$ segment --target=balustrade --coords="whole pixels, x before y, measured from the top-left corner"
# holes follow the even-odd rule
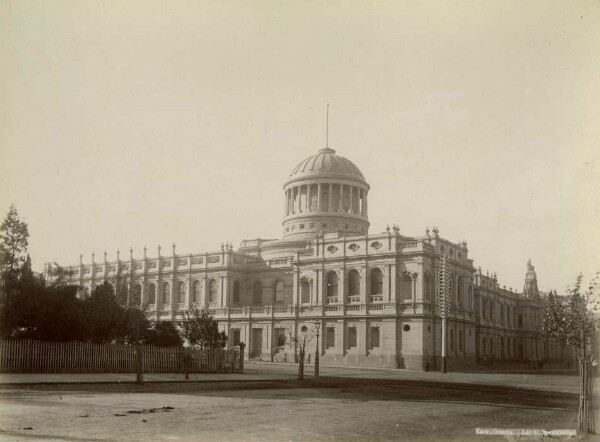
[[[360,296],[350,296],[347,298],[347,302],[350,304],[355,304],[360,303]]]

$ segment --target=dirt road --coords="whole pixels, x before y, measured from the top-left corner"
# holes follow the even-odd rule
[[[576,394],[490,386],[443,384],[420,381],[358,378],[326,377],[316,381],[281,380],[228,383],[156,383],[139,386],[132,384],[87,384],[24,386],[4,386],[0,391],[0,440],[196,440],[209,441],[242,440],[246,441],[289,440],[508,440],[504,437],[475,436],[475,428],[527,428],[544,429],[575,428],[577,401]]]

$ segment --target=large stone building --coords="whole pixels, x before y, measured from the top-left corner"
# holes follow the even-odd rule
[[[404,236],[395,226],[377,234],[369,233],[368,208],[369,185],[356,165],[328,147],[294,166],[284,187],[285,200],[282,238],[244,240],[236,251],[231,245],[222,245],[220,250],[200,254],[178,255],[174,246],[167,254],[158,249],[157,255],[134,258],[132,250],[127,259],[108,261],[85,263],[70,267],[71,282],[80,286],[81,296],[86,296],[101,282],[127,276],[151,320],[180,321],[182,311],[196,307],[209,309],[229,338],[229,346],[246,343],[246,357],[277,361],[295,361],[295,352],[288,335],[298,335],[305,325],[310,331],[319,328],[321,363],[381,366],[417,369],[439,369],[441,354],[441,321],[438,308],[436,282],[441,258],[445,256],[450,264],[453,278],[452,307],[448,320],[448,369],[470,367],[490,356],[497,360],[522,361],[559,359],[564,351],[541,333],[541,303],[534,269],[529,261],[523,293],[500,287],[495,274],[484,273],[470,260],[466,242],[455,243],[441,237],[437,228],[427,229],[424,236]]]

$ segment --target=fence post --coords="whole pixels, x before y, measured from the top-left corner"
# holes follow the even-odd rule
[[[141,384],[143,384],[143,348],[142,344],[137,343],[135,349],[136,347],[136,383]]]
[[[189,380],[190,367],[191,363],[191,356],[187,348],[183,347],[182,346],[183,354],[183,361],[185,373],[185,380]]]
[[[240,347],[239,358],[239,373],[243,373],[244,371],[244,352],[245,344],[244,342],[240,342],[239,347]]]

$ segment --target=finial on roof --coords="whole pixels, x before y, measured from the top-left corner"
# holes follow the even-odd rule
[[[329,148],[328,141],[328,137],[329,119],[329,104],[327,104],[326,117],[326,140],[325,147],[328,148]]]

